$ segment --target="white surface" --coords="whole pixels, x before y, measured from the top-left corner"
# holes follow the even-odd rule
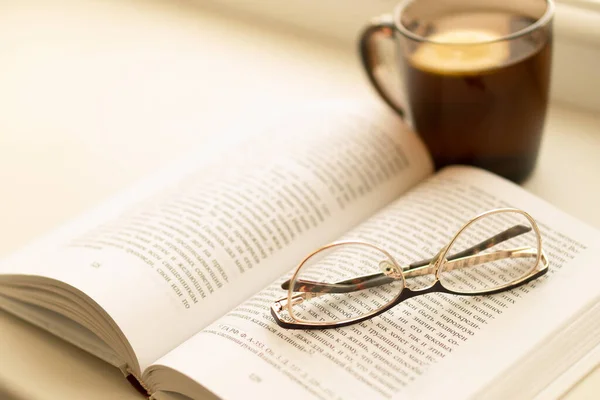
[[[317,38],[301,38],[292,31],[277,32],[215,14],[186,2],[60,0],[44,1],[29,0],[17,2],[0,1],[0,110],[0,257],[24,244],[163,165],[182,156],[194,147],[216,145],[226,139],[219,134],[242,119],[262,119],[282,103],[328,97],[372,96],[353,51]],[[139,397],[116,370],[39,330],[0,312],[0,386],[25,399],[83,398],[90,399],[135,399]],[[600,158],[600,117],[555,105],[551,110],[539,165],[526,187],[572,214],[600,228]],[[584,399],[600,389],[600,369],[578,387],[569,398]]]
[[[555,34],[552,97],[575,106],[600,111],[600,81],[597,77],[597,61],[600,57],[600,2],[596,0],[555,0],[556,10],[553,26]],[[344,0],[309,1],[303,0],[193,0],[199,3],[209,3],[224,9],[231,9],[281,24],[290,24],[305,30],[334,38],[348,46],[354,46],[357,36],[370,17],[391,13],[399,0],[353,0],[351,6]],[[518,5],[520,0],[511,0]]]

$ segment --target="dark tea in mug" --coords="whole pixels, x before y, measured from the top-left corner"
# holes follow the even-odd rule
[[[554,0],[400,0],[392,14],[386,14],[371,20],[359,37],[359,55],[368,78],[381,98],[403,118],[407,117],[426,144],[438,169],[451,164],[464,164],[482,167],[516,182],[521,182],[529,176],[535,166],[543,132],[548,101],[552,51],[552,21],[554,13]],[[399,64],[402,68],[406,91],[401,97],[397,87],[392,87],[385,71],[389,67],[379,45],[384,40],[396,41]]]
[[[453,164],[467,164],[480,166],[517,182],[524,180],[534,168],[543,131],[548,99],[551,64],[551,36],[546,32],[535,32],[517,40],[503,40],[506,36],[524,29],[535,22],[532,18],[505,12],[473,12],[456,14],[429,22],[425,41],[414,43],[411,51],[403,57],[407,97],[414,126],[430,150],[437,168]]]

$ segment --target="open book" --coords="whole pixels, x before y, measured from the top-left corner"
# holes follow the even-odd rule
[[[0,307],[43,328],[121,369],[140,391],[156,399],[212,398],[237,399],[255,398],[324,399],[428,397],[432,396],[505,398],[530,397],[544,392],[548,385],[597,350],[600,339],[600,296],[597,288],[600,272],[594,262],[600,247],[600,233],[566,215],[512,183],[481,170],[457,165],[434,174],[430,157],[420,140],[401,120],[385,110],[361,104],[305,108],[278,120],[241,149],[202,160],[189,160],[143,182],[4,260],[0,267]],[[462,224],[480,212],[499,207],[518,207],[530,213],[538,222],[551,270],[544,277],[511,291],[477,298],[434,294],[416,297],[373,319],[351,326],[330,330],[287,330],[279,327],[269,313],[272,302],[286,294],[281,284],[306,254],[333,240],[356,238],[411,255],[430,243],[445,243]]]

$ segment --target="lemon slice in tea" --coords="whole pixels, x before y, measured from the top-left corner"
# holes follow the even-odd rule
[[[457,74],[477,72],[478,73],[506,65],[510,55],[510,50],[508,42],[496,41],[500,36],[490,31],[480,30],[466,30],[461,29],[436,33],[428,37],[431,42],[421,43],[411,57],[411,62],[413,66],[422,70],[444,74]]]

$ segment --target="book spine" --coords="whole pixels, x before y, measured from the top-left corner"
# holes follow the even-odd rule
[[[147,398],[150,398],[151,394],[149,388],[145,385],[141,379],[136,376],[133,372],[128,369],[127,371],[128,373],[126,376],[127,381],[141,394]]]

